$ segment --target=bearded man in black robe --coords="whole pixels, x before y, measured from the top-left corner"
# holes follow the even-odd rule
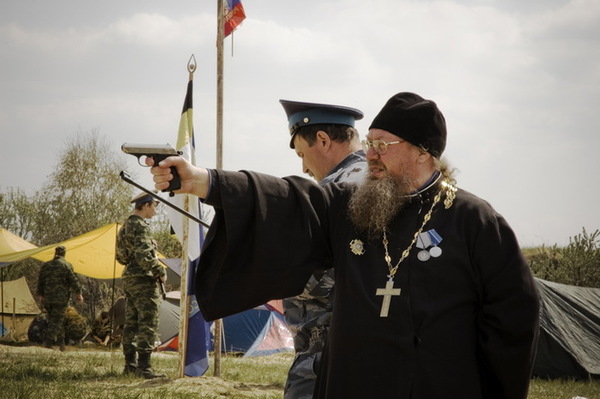
[[[332,322],[315,389],[315,398],[485,399],[526,399],[539,327],[539,299],[531,274],[511,227],[487,202],[456,186],[450,168],[440,159],[446,144],[446,121],[435,103],[412,93],[399,93],[390,98],[371,124],[364,146],[369,167],[367,180],[361,186],[331,184],[322,187],[301,177],[277,178],[247,171],[233,172],[197,168],[178,157],[170,157],[151,169],[157,190],[166,189],[172,177],[169,167],[176,167],[182,180],[181,192],[196,194],[215,208],[216,215],[207,235],[197,274],[198,302],[206,320],[217,319],[272,300],[300,294],[309,276],[316,270],[333,267],[336,287]]]

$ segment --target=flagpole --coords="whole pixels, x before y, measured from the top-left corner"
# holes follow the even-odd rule
[[[179,355],[178,374],[179,378],[183,378],[185,375],[186,358],[188,346],[188,340],[190,305],[190,298],[188,294],[189,258],[190,220],[182,215],[182,245],[180,287],[180,310],[179,327],[178,350]],[[195,58],[192,54],[189,61],[187,67],[189,74],[188,82],[192,82],[196,66]],[[190,195],[186,194],[183,198],[183,208],[185,212],[190,213]],[[192,147],[190,153],[190,162],[195,165],[195,155]],[[193,126],[188,127],[193,129]]]
[[[223,64],[224,21],[224,5],[223,0],[218,0],[217,46],[217,109],[216,132],[216,165],[217,169],[222,169],[223,165],[222,155],[223,143]]]
[[[224,5],[223,0],[218,0],[217,21],[217,109],[216,132],[216,168],[220,170],[223,166],[222,152],[223,146],[223,52],[224,30]],[[214,320],[214,340],[213,344],[214,350],[214,376],[220,377],[221,373],[221,345],[222,323],[221,319]]]

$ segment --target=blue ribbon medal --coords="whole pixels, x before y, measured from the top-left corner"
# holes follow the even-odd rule
[[[438,245],[443,240],[441,236],[434,230],[436,229],[432,229],[427,231],[420,234],[417,238],[416,246],[422,250],[417,253],[417,258],[422,261],[426,261],[433,257],[439,257],[442,253],[442,249]]]

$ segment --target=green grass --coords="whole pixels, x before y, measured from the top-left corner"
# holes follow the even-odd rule
[[[176,353],[162,353],[153,355],[153,369],[167,374],[168,379],[144,380],[134,376],[122,376],[123,356],[118,350],[79,349],[70,347],[64,352],[36,347],[23,347],[0,345],[0,397],[4,399],[101,398],[120,398],[135,399],[167,398],[171,399],[198,398],[204,399],[245,398],[270,399],[281,398],[286,374],[293,358],[292,354],[277,355],[266,358],[244,358],[232,356],[223,356],[221,362],[221,378],[215,378],[212,366],[202,378],[177,378],[178,359]]]
[[[90,398],[148,399],[160,398],[187,399],[272,399],[281,399],[286,376],[294,355],[288,353],[264,357],[250,358],[223,355],[221,363],[221,378],[214,377],[212,366],[202,378],[177,378],[177,355],[173,353],[163,353],[153,356],[153,365],[156,370],[167,374],[169,379],[148,380],[122,375],[123,355],[117,350],[112,351],[93,348],[82,349],[69,347],[67,352],[63,353],[42,348],[0,345],[0,396],[4,399],[47,399]],[[600,398],[600,381],[543,380],[534,378],[531,385],[529,399],[570,399],[577,396],[593,399]]]

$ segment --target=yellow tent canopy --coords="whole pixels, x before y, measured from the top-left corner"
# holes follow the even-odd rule
[[[0,256],[30,249],[37,248],[37,246],[25,240],[18,236],[3,228],[0,228]]]
[[[50,261],[54,256],[54,250],[56,246],[61,245],[65,246],[67,250],[66,256],[66,260],[72,264],[75,272],[92,278],[103,279],[120,278],[124,267],[115,260],[115,251],[117,231],[120,227],[118,223],[114,223],[62,242],[42,247],[36,247],[32,244],[33,248],[18,251],[10,253],[4,253],[0,252],[0,266],[32,257],[41,261]]]

